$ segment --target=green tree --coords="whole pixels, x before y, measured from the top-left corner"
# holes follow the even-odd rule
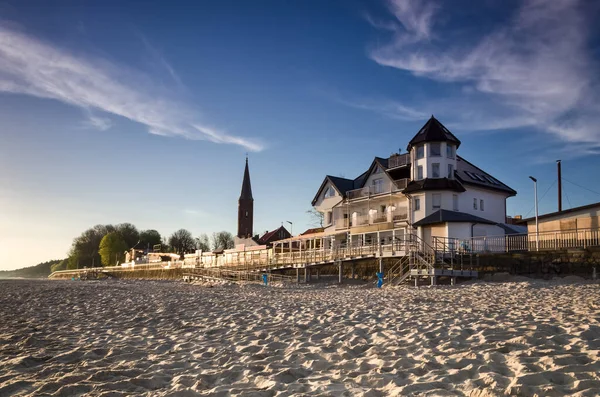
[[[137,246],[141,249],[148,249],[152,251],[154,246],[162,243],[161,239],[162,239],[160,234],[157,230],[150,229],[140,232],[139,237],[140,244]]]
[[[103,265],[106,266],[116,265],[116,264],[124,259],[124,252],[128,249],[127,245],[120,234],[117,232],[112,232],[105,235],[102,239],[99,245],[99,252]]]
[[[179,229],[170,236],[168,242],[169,246],[173,249],[175,253],[182,254],[194,251],[196,246],[196,242],[189,231],[185,229]]]
[[[68,268],[71,269],[87,267],[96,267],[101,265],[101,260],[98,251],[101,240],[109,233],[115,231],[115,227],[111,225],[97,225],[87,230],[74,239],[69,254],[69,259]]]
[[[224,231],[220,231],[222,232],[217,232],[213,233],[212,240],[214,250],[223,249],[229,249],[234,248],[234,238],[231,233]]]
[[[197,249],[204,251],[202,252],[206,252],[210,251],[210,244],[208,236],[205,234],[201,234],[200,236],[196,238],[196,245]]]
[[[140,234],[137,229],[133,224],[129,223],[122,223],[117,225],[116,225],[115,229],[121,236],[123,240],[127,246],[127,249],[130,249],[137,245],[139,246],[140,238]]]

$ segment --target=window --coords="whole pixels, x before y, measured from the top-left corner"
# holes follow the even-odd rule
[[[414,209],[415,211],[419,211],[420,209],[420,198],[415,198],[414,201]]]
[[[452,145],[448,144],[447,143],[446,148],[447,158],[449,158],[453,159],[454,157],[454,147]]]
[[[248,211],[245,211],[245,215],[247,218],[249,214]]]
[[[438,157],[441,156],[441,144],[439,143],[430,143],[430,156],[434,157]]]
[[[454,168],[452,164],[448,164],[448,173],[447,177],[450,179],[453,179],[454,173]]]
[[[385,205],[381,205],[380,207],[380,211],[383,215],[386,211],[386,207]]]
[[[327,222],[328,225],[332,223],[332,212],[330,211],[327,212],[327,218],[326,216]]]
[[[432,196],[432,206],[434,210],[436,209],[440,209],[441,207],[441,194],[437,193],[436,195],[435,192]]]
[[[478,208],[477,204],[477,200],[478,199],[474,198],[473,205],[473,209],[477,210]]]
[[[423,166],[418,166],[417,169],[417,180],[422,180],[423,178]]]
[[[432,163],[432,178],[439,178],[440,176],[440,163]]]
[[[455,211],[459,211],[458,196],[457,194],[453,194],[453,210]]]
[[[326,198],[335,196],[335,191],[331,186],[326,189],[324,197]]]
[[[373,186],[372,192],[376,194],[381,193],[383,193],[383,179],[381,178],[376,179],[372,180],[372,184]]]
[[[378,174],[382,172],[383,170],[382,171],[381,167],[377,166],[374,172],[374,174]]]
[[[480,210],[483,211],[484,211],[484,200],[482,199],[480,199]]]
[[[416,150],[417,150],[416,154],[416,158],[419,159],[425,158],[424,157],[424,146],[422,145],[420,146],[418,146]]]

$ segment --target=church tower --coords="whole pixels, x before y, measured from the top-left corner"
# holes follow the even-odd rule
[[[246,162],[242,186],[241,193],[238,202],[238,227],[237,238],[251,238],[253,235],[253,201],[248,164],[248,159],[246,156]]]

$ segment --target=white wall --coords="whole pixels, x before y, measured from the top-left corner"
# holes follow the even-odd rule
[[[505,205],[508,195],[504,193],[475,188],[468,185],[464,185],[467,191],[459,194],[459,211],[470,214],[499,223],[506,223],[506,209]],[[480,210],[480,200],[484,199],[484,210]],[[473,201],[475,197],[477,200],[477,211],[473,207]]]
[[[441,156],[431,157],[431,143],[427,143],[414,146],[411,150],[412,167],[411,171],[413,180],[417,180],[417,166],[423,166],[423,178],[433,178],[432,171],[433,173],[432,164],[435,163],[440,163],[440,173],[439,177],[442,178],[447,177],[448,164],[452,164],[456,171],[456,148],[453,150],[454,158],[448,158],[446,152],[448,143],[444,142],[440,142]],[[424,158],[420,159],[417,159],[417,147],[421,146],[424,145]]]
[[[426,211],[425,209],[427,204],[425,194],[416,194],[411,196],[413,201],[414,202],[410,204],[410,208],[411,208],[413,213],[412,216],[412,223],[414,223],[420,220],[426,216]],[[416,198],[420,198],[420,210],[416,211],[415,208],[414,201]]]
[[[392,183],[390,178],[389,177],[386,173],[382,171],[381,173],[376,174],[372,173],[367,179],[365,184],[364,187],[371,187],[373,182],[372,181],[376,179],[383,179],[382,186],[383,191],[385,192],[389,191]]]
[[[326,213],[333,210],[333,207],[341,201],[343,200],[339,193],[332,184],[328,181],[326,185],[325,185],[314,206],[315,209],[325,215],[324,222],[326,227],[328,226]],[[329,187],[334,188],[335,195],[332,197],[324,198],[325,193]]]

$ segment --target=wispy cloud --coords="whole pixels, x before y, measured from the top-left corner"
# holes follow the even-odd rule
[[[249,138],[239,137],[205,125],[190,105],[172,98],[153,84],[150,78],[139,71],[133,71],[125,67],[111,63],[104,59],[89,59],[0,24],[0,91],[28,95],[56,100],[85,109],[104,112],[126,118],[146,126],[149,132],[165,136],[177,136],[189,139],[240,145],[251,151],[260,151],[265,147],[259,142]],[[88,121],[99,128],[107,127],[108,123],[98,116],[94,116]]]
[[[600,145],[600,129],[596,128],[600,121],[600,101],[597,93],[599,87],[595,75],[596,66],[587,47],[589,38],[589,20],[584,13],[584,5],[576,0],[524,0],[521,6],[506,24],[477,39],[474,44],[445,41],[443,31],[437,32],[435,22],[442,9],[441,3],[424,0],[389,0],[388,5],[398,27],[392,30],[387,26],[386,30],[394,32],[390,43],[370,50],[369,56],[379,64],[407,71],[417,76],[442,82],[461,84],[465,87],[464,96],[486,101],[489,106],[485,112],[474,115],[472,121],[481,121],[481,116],[493,118],[498,111],[502,116],[492,123],[501,128],[531,126],[571,143],[584,143],[594,152]],[[463,117],[458,119],[465,124],[472,120]]]
[[[88,118],[87,125],[88,125],[93,128],[103,131],[107,130],[112,127],[112,121],[108,118],[95,116],[91,114]]]

